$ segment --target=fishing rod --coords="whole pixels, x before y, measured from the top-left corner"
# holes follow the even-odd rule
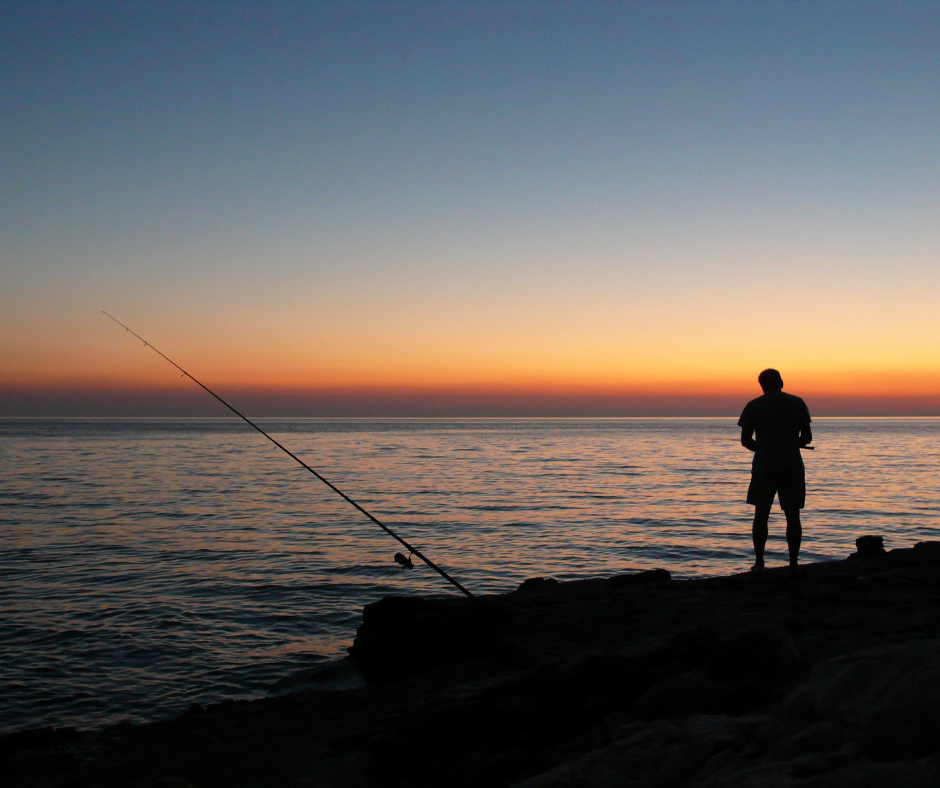
[[[231,405],[135,332],[102,309],[102,313],[127,331],[156,353],[227,408],[261,434],[300,465],[393,538],[409,550],[408,558],[400,553],[395,553],[394,560],[403,567],[412,568],[411,554],[418,558],[469,598],[476,600],[475,596],[461,584],[368,511],[289,450]]]

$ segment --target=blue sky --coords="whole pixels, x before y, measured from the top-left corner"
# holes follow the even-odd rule
[[[232,385],[271,379],[295,385],[471,385],[738,386],[769,360],[790,368],[806,386],[830,373],[873,376],[875,388],[930,387],[940,373],[936,336],[940,186],[940,5],[933,3],[439,3],[5,3],[0,6],[0,283],[0,377],[9,385],[155,384],[166,372],[114,343],[97,311],[107,307]]]

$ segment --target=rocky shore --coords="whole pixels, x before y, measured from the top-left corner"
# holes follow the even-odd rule
[[[388,598],[367,607],[350,656],[368,686],[346,690],[309,690],[261,700],[196,707],[177,719],[138,726],[117,726],[96,732],[45,729],[0,736],[0,786],[518,786],[528,788],[563,786],[940,786],[940,543],[922,543],[910,549],[865,549],[846,560],[807,565],[794,577],[786,569],[690,581],[673,580],[665,570],[568,583],[533,578],[513,593],[473,601],[460,598]]]

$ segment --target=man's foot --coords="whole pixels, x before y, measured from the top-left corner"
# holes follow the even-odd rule
[[[795,563],[790,563],[788,569],[790,577],[795,577],[799,576],[801,572],[801,568],[798,564],[794,562]]]
[[[751,574],[761,574],[764,570],[764,562],[756,562],[753,567],[749,570]]]

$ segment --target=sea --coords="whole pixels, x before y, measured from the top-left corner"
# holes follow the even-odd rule
[[[195,704],[262,697],[304,686],[353,686],[357,677],[342,668],[365,605],[389,595],[451,595],[461,593],[416,559],[410,570],[392,560],[401,545],[242,421],[227,419],[0,419],[0,732],[47,726],[100,727],[172,717]],[[476,594],[508,592],[531,576],[573,580],[663,567],[680,579],[745,572],[753,562],[746,492],[751,454],[740,445],[736,417],[673,419],[267,419],[258,421],[274,438]],[[808,483],[802,561],[844,559],[859,535],[882,534],[889,549],[940,538],[940,418],[821,418],[814,421],[815,452],[804,452]],[[786,563],[783,516],[772,514],[767,558],[770,565]]]

